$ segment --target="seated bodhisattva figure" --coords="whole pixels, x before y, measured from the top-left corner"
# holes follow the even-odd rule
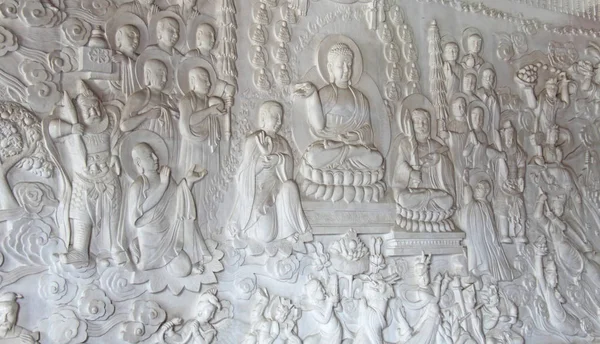
[[[398,212],[397,223],[402,228],[408,231],[429,232],[444,232],[454,230],[454,225],[450,218],[454,211],[454,204],[455,194],[453,165],[448,156],[448,148],[436,140],[432,136],[430,111],[425,108],[414,108],[407,111],[406,115],[411,117],[405,120],[408,133],[399,143],[397,160],[392,179],[392,184]]]
[[[308,120],[312,134],[319,139],[309,146],[303,156],[300,168],[300,172],[304,179],[303,190],[317,198],[336,201],[343,198],[347,201],[376,201],[383,194],[384,158],[374,145],[374,136],[371,124],[369,101],[363,93],[351,85],[354,51],[345,43],[337,43],[330,48],[327,55],[327,67],[330,83],[319,90],[310,82],[301,83],[295,86],[295,94],[306,99]],[[318,189],[324,191],[321,197],[315,196],[320,193]]]

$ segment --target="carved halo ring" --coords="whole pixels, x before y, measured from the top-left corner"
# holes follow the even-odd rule
[[[407,135],[411,134],[409,130],[410,126],[409,123],[413,110],[418,109],[425,109],[430,115],[430,127],[431,137],[437,137],[437,115],[434,107],[430,100],[422,94],[414,94],[410,95],[403,100],[398,108],[396,115],[398,123],[403,132]]]
[[[174,66],[172,65],[170,56],[165,52],[156,47],[152,47],[149,49],[147,49],[137,58],[135,68],[136,76],[140,85],[144,87],[146,86],[144,71],[144,67],[145,63],[149,60],[154,59],[158,60],[164,63],[167,69],[167,81],[164,89],[168,94],[172,90],[175,76]]]
[[[181,48],[185,47],[185,40],[186,26],[182,18],[177,14],[173,12],[169,11],[162,11],[153,15],[148,26],[149,30],[150,44],[157,44],[158,39],[157,34],[157,25],[159,21],[164,18],[169,17],[174,19],[178,22],[179,26],[179,38],[175,46],[176,47],[181,50]]]
[[[489,132],[489,128],[490,116],[489,110],[485,103],[479,100],[474,100],[469,103],[468,108],[468,117],[467,117],[470,128],[473,128],[473,125],[471,117],[471,112],[473,108],[478,107],[482,108],[483,110],[483,125],[482,130],[486,131],[484,132]]]
[[[483,37],[480,31],[477,29],[473,27],[469,27],[464,30],[462,36],[462,46],[464,54],[468,53],[468,39],[473,35],[478,35],[482,40],[482,44],[481,51],[483,51]]]
[[[158,158],[159,164],[166,164],[169,160],[169,152],[165,141],[157,134],[151,131],[143,129],[144,130],[136,130],[129,133],[124,137],[119,148],[119,153],[121,158],[123,170],[134,181],[139,174],[136,168],[132,153],[134,147],[140,143],[146,143],[150,145]]]
[[[349,37],[337,34],[335,35],[330,35],[324,38],[319,45],[319,48],[317,56],[317,69],[322,79],[327,83],[329,83],[329,74],[327,66],[327,56],[332,46],[339,43],[346,44],[352,51],[354,56],[353,60],[352,77],[351,81],[353,86],[358,84],[362,76],[363,68],[363,61],[361,52],[357,44]]]
[[[193,49],[197,48],[196,43],[196,34],[198,27],[202,24],[208,24],[212,26],[215,32],[215,44],[218,39],[217,23],[214,18],[204,14],[201,14],[190,21],[187,27],[187,46],[189,51],[193,50]]]
[[[189,73],[192,69],[197,67],[201,67],[207,70],[210,76],[211,85],[210,89],[209,94],[213,94],[217,80],[217,76],[213,66],[209,61],[201,57],[189,57],[179,64],[176,75],[177,77],[177,83],[180,90],[184,95],[190,91],[189,78]]]
[[[136,51],[139,55],[149,44],[149,38],[147,26],[141,18],[134,14],[125,12],[114,16],[106,22],[106,36],[111,49],[117,51],[116,40],[116,32],[122,27],[126,25],[131,25],[137,28],[139,32],[139,44]]]

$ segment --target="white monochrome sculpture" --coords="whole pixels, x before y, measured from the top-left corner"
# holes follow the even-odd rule
[[[481,344],[594,343],[600,341],[600,152],[600,7],[594,1],[372,0],[0,0],[0,343],[292,344]]]

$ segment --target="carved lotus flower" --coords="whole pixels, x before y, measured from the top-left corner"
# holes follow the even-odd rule
[[[2,26],[0,26],[0,56],[3,56],[10,52],[17,50],[18,44],[17,37],[9,30]]]
[[[78,344],[86,341],[88,337],[87,332],[87,323],[77,318],[76,314],[71,310],[59,310],[46,319],[42,320],[42,327],[47,335],[47,339],[50,343],[63,344]]]
[[[115,310],[115,307],[104,291],[95,286],[85,289],[79,300],[78,307],[79,313],[85,320],[105,320],[113,314]]]
[[[59,304],[65,304],[69,302],[74,298],[76,290],[76,286],[70,285],[68,281],[62,277],[58,275],[50,273],[51,274],[42,275],[39,281],[39,293],[41,298],[45,300],[53,302]]]
[[[339,240],[335,242],[328,248],[331,256],[332,267],[338,271],[350,275],[356,275],[367,271],[369,267],[369,249],[362,241],[354,230],[351,230]]]
[[[288,257],[283,259],[276,258],[270,258],[267,264],[267,269],[271,275],[273,277],[281,281],[288,281],[292,282],[297,279],[299,270],[300,262],[294,254]]]
[[[72,44],[79,46],[83,46],[88,42],[91,35],[92,28],[90,24],[79,19],[75,18],[69,18],[63,22],[61,26],[62,32],[66,40]]]

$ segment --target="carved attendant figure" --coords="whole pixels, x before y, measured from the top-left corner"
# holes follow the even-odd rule
[[[504,281],[513,280],[512,271],[502,247],[497,237],[494,215],[490,202],[487,198],[490,194],[492,185],[486,174],[476,175],[471,178],[469,170],[465,168],[464,179],[464,207],[460,210],[461,227],[467,233],[468,247],[469,269],[477,271],[479,273],[490,273],[497,281]],[[474,186],[474,191],[471,186],[471,181]]]
[[[38,344],[40,339],[40,332],[32,332],[20,326],[16,325],[20,306],[16,300],[23,298],[21,295],[11,292],[7,292],[0,295],[0,344]]]
[[[463,71],[462,66],[458,63],[459,49],[458,45],[454,42],[449,42],[444,45],[443,50],[443,57],[442,55],[444,61],[443,68],[445,78],[445,82],[446,92],[449,100],[455,93],[460,92],[461,86],[461,82]]]
[[[416,108],[409,114],[410,118],[407,122],[409,133],[400,143],[398,151],[398,156],[393,176],[394,195],[399,209],[399,215],[412,223],[406,224],[407,228],[411,227],[413,231],[426,231],[426,227],[436,226],[433,231],[451,231],[454,227],[449,223],[442,224],[441,221],[448,219],[453,212],[454,200],[454,172],[452,163],[448,156],[448,148],[431,137],[431,120],[429,112],[422,108]],[[431,221],[420,221],[419,212],[431,213]]]
[[[131,157],[139,175],[132,184],[129,191],[128,200],[129,209],[128,218],[130,226],[137,229],[137,237],[134,241],[133,250],[134,261],[140,270],[151,270],[165,267],[174,277],[185,277],[189,275],[202,273],[204,259],[210,257],[209,253],[196,222],[196,216],[194,200],[190,189],[194,184],[205,176],[205,170],[199,172],[195,171],[195,167],[191,168],[182,183],[176,184],[170,173],[170,168],[166,166],[160,166],[158,158],[152,147],[147,143],[138,143],[133,149]]]
[[[182,56],[182,53],[177,50],[175,46],[179,40],[180,31],[179,22],[175,18],[169,17],[165,17],[160,19],[157,23],[156,31],[157,39],[157,47],[171,56]]]
[[[348,45],[341,42],[332,46],[327,55],[327,68],[329,75],[330,83],[319,90],[310,82],[303,83],[296,85],[295,94],[307,99],[307,113],[311,132],[320,139],[310,145],[303,156],[300,171],[305,178],[317,184],[324,184],[331,187],[339,185],[355,185],[362,186],[373,185],[383,178],[383,157],[374,145],[373,131],[371,125],[369,102],[365,95],[351,85],[352,69],[354,54]],[[323,173],[323,171],[341,172],[341,176],[336,178],[332,181],[325,180]]]
[[[524,188],[524,181],[527,155],[517,141],[515,129],[510,121],[506,121],[503,126],[500,132],[502,145],[501,150],[504,154],[503,158],[497,160],[495,167],[493,169],[496,173],[493,204],[497,222],[499,229],[502,243],[512,243],[512,238],[519,243],[524,243],[528,241],[525,235],[525,222],[526,218],[525,205],[523,196]]]
[[[498,131],[500,123],[500,101],[495,89],[496,85],[496,75],[494,69],[484,67],[482,74],[481,81],[482,87],[477,90],[477,95],[484,103],[488,107],[490,118],[488,119],[490,124],[489,128],[495,145],[499,145],[498,139]]]
[[[196,318],[187,322],[176,333],[171,325],[166,330],[162,339],[169,344],[212,344],[217,335],[217,331],[212,323],[217,312],[221,310],[222,306],[220,301],[216,295],[218,289],[214,288],[207,291],[200,296],[197,306],[197,313]]]
[[[120,83],[118,87],[127,98],[131,94],[136,91],[139,87],[135,74],[135,62],[138,56],[136,52],[139,46],[140,33],[136,26],[127,24],[121,27],[117,30],[115,40],[116,41],[117,53],[114,57],[120,64]]]
[[[177,13],[180,17],[186,20],[190,20],[198,16],[199,12],[197,9],[197,0],[177,0],[174,5],[168,7],[167,10]]]
[[[485,61],[483,59],[480,55],[482,50],[482,46],[483,40],[480,34],[474,31],[470,31],[470,33],[466,32],[467,36],[466,41],[466,55],[462,57],[461,63],[464,69],[473,69],[478,70]]]
[[[59,118],[51,120],[49,126],[50,136],[56,140],[65,140],[69,135],[74,140],[74,144],[70,146],[71,150],[59,157],[72,173],[72,193],[69,205],[69,214],[71,230],[64,239],[69,246],[68,254],[61,256],[61,262],[69,264],[86,265],[89,259],[90,241],[94,237],[96,251],[111,250],[117,261],[122,262],[122,257],[115,257],[122,252],[116,230],[118,226],[121,195],[121,186],[118,176],[120,172],[120,162],[113,149],[118,137],[117,118],[108,114],[100,99],[81,81],[78,81],[79,94],[75,100],[75,109],[71,105],[67,95],[63,100],[64,105],[73,120]]]
[[[118,11],[130,12],[138,16],[142,19],[148,22],[150,18],[153,14],[157,13],[161,10],[154,3],[155,0],[135,0],[123,4],[119,6]]]
[[[172,161],[176,161],[178,150],[177,142],[179,134],[173,122],[177,112],[177,107],[174,100],[167,94],[163,92],[167,82],[168,73],[166,65],[161,60],[151,59],[146,61],[144,68],[144,74],[146,83],[146,87],[136,92],[130,96],[124,107],[120,125],[121,130],[125,132],[137,129],[147,129],[156,133],[167,141],[171,155],[176,155],[171,157]]]
[[[214,28],[210,24],[206,23],[201,23],[198,27],[196,31],[196,48],[191,50],[186,54],[189,56],[194,56],[203,57],[210,61],[216,67],[216,58],[211,51],[214,49],[216,38],[216,33]]]
[[[469,127],[467,113],[466,98],[460,95],[454,98],[451,104],[451,116],[448,121],[442,120],[442,127],[440,132],[440,136],[446,143],[449,148],[449,155],[454,166],[454,171],[462,171],[466,168],[465,160],[463,156],[463,150],[467,143],[467,139],[469,134]],[[463,183],[462,178],[459,173],[455,173],[455,180],[456,190],[463,190]],[[462,193],[457,192],[456,204],[462,204]]]
[[[303,242],[312,237],[309,225],[301,205],[299,192],[296,183],[291,179],[293,170],[293,158],[288,142],[278,132],[282,124],[283,110],[280,104],[272,101],[267,101],[260,106],[259,117],[261,129],[251,134],[247,137],[243,147],[243,158],[237,178],[237,186],[238,194],[230,221],[232,227],[241,237],[251,239],[261,243],[268,243],[278,240],[287,239],[295,242],[299,240]]]
[[[303,341],[304,344],[318,344],[322,343],[335,344],[341,344],[343,337],[343,328],[336,314],[335,309],[339,303],[339,297],[337,287],[337,283],[330,283],[329,293],[326,291],[322,283],[317,279],[311,278],[305,286],[306,295],[308,300],[305,310],[312,310],[311,313],[319,324],[319,333],[306,337]],[[330,279],[336,282],[337,276],[331,276]]]

